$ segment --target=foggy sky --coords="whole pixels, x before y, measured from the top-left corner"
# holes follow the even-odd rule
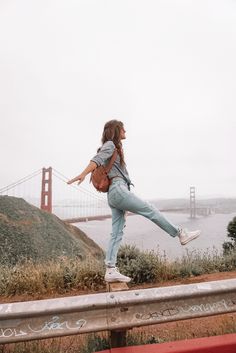
[[[137,193],[145,198],[188,197],[189,186],[195,185],[199,196],[219,196],[236,197],[236,165],[235,161],[236,137],[236,2],[232,0],[115,0],[69,0],[39,0],[0,0],[0,114],[1,120],[0,141],[1,161],[0,188],[5,186],[43,167],[51,166],[70,178],[76,176],[85,168],[99,146],[104,123],[113,118],[123,121],[127,132],[127,138],[124,142],[125,157],[129,172]],[[87,180],[82,186],[91,188]]]

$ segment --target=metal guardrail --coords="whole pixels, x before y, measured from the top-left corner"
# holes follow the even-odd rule
[[[236,279],[218,281],[168,287],[94,294],[44,300],[5,304],[0,304],[0,344],[69,335],[108,330],[117,330],[186,319],[227,313],[236,312]]]

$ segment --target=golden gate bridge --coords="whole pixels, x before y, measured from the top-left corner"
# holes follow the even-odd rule
[[[96,190],[92,191],[82,186],[72,185],[67,184],[68,178],[58,171],[51,167],[47,168],[43,168],[23,178],[0,189],[0,195],[5,195],[23,198],[28,202],[43,210],[56,215],[67,222],[74,223],[93,220],[101,220],[111,217],[111,212],[106,199],[106,194],[98,193]],[[196,207],[195,187],[191,186],[190,190],[189,207],[181,208],[174,207],[172,208],[161,209],[162,212],[180,212],[189,213],[190,218],[196,218],[197,215],[207,216],[214,211],[209,207]]]

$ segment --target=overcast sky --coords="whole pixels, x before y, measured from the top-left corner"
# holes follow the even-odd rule
[[[189,186],[194,185],[199,196],[219,196],[236,197],[236,165],[235,161],[236,139],[236,0],[83,0],[0,0],[0,115],[1,119],[0,142],[1,163],[0,188],[5,186],[43,167],[52,166],[66,176],[73,177],[81,172],[99,147],[104,123],[113,118],[123,121],[127,132],[127,138],[124,142],[126,163],[137,193],[145,198],[188,197]],[[91,188],[87,181],[82,186]]]

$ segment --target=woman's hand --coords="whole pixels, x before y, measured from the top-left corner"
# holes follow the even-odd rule
[[[85,177],[85,176],[83,173],[78,176],[68,181],[67,184],[69,185],[77,181],[78,181],[78,185],[82,183],[84,181]]]
[[[68,181],[67,184],[69,185],[77,181],[78,181],[78,185],[82,183],[84,180],[87,174],[91,173],[92,171],[96,169],[97,165],[95,162],[91,161],[90,162],[89,164],[82,173],[76,177]]]
[[[85,178],[85,175],[81,174],[77,177],[78,183],[79,186],[84,180]]]

